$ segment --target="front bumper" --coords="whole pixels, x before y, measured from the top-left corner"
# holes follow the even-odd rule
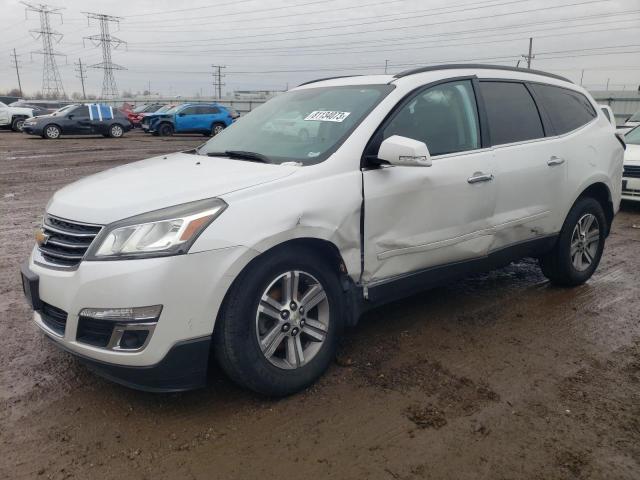
[[[200,385],[204,380],[208,363],[208,347],[218,310],[227,291],[235,276],[238,261],[248,250],[243,247],[234,247],[176,256],[135,260],[82,261],[76,270],[58,270],[36,263],[38,252],[35,248],[28,263],[23,269],[37,279],[36,285],[38,300],[67,315],[62,330],[53,331],[43,317],[38,305],[34,305],[33,321],[57,345],[85,360],[92,369],[103,375],[130,386],[154,390],[182,390]],[[79,333],[79,312],[85,308],[119,308],[140,307],[162,304],[162,312],[146,346],[140,350],[132,351],[115,350],[84,343]],[[185,351],[191,352],[183,357],[190,360],[181,360]],[[205,343],[207,354],[203,353]]]
[[[42,133],[42,128],[37,126],[38,125],[23,125],[22,132],[25,133],[35,135],[41,135]]]
[[[622,200],[633,201],[640,202],[640,178],[626,177],[622,177],[623,185],[621,197]]]

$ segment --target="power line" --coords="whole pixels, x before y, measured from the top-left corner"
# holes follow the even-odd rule
[[[79,58],[77,63],[75,63],[77,75],[75,76],[81,80],[81,81],[83,97],[86,101],[85,81],[86,77],[86,66],[83,66],[81,59]]]
[[[127,43],[122,40],[111,35],[109,29],[109,23],[114,23],[118,24],[122,18],[103,14],[87,12],[83,12],[86,16],[89,25],[91,19],[98,20],[100,27],[100,34],[89,36],[83,38],[93,42],[95,46],[101,45],[102,49],[102,62],[90,66],[90,68],[102,69],[104,72],[101,99],[118,98],[118,91],[113,73],[114,70],[124,70],[125,68],[112,62],[111,51],[112,44],[115,50],[121,45]]]
[[[39,14],[40,22],[40,30],[29,30],[35,40],[42,38],[43,49],[32,53],[43,55],[43,61],[42,94],[47,97],[57,98],[66,96],[56,61],[56,56],[62,56],[62,54],[57,52],[53,49],[53,42],[59,43],[63,37],[62,34],[51,29],[50,20],[50,15],[59,15],[62,24],[62,15],[59,11],[63,8],[53,8],[45,4],[32,4],[23,1],[22,4],[26,6],[25,12],[25,16],[30,12],[34,12]]]
[[[19,92],[19,96],[22,97],[23,95],[22,91],[20,75],[19,70],[19,61],[18,59],[19,55],[17,55],[16,50],[14,47],[12,57],[12,62],[15,67],[18,82]]]

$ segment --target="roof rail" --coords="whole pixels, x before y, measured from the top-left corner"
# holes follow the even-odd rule
[[[403,71],[394,75],[394,78],[400,78],[419,73],[442,70],[453,69],[487,69],[511,71],[540,75],[572,83],[568,78],[542,71],[515,67],[503,66],[487,64],[470,64],[447,64],[428,66],[411,69]]]
[[[321,78],[305,82],[298,85],[298,87],[301,86],[310,84],[322,81],[335,79],[361,76],[363,75],[344,75],[340,76],[337,76]]]

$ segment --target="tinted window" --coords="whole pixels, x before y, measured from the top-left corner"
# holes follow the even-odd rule
[[[202,106],[200,107],[199,108],[199,113],[204,114],[216,114],[220,113],[219,109],[217,107],[211,106]]]
[[[198,107],[192,106],[193,107],[188,107],[179,112],[180,114],[191,115],[198,113],[197,110]]]
[[[479,124],[475,98],[471,81],[458,81],[432,87],[418,94],[402,107],[383,130],[383,140],[393,135],[398,135],[425,142],[431,155],[436,155],[470,150],[480,148]]]
[[[512,82],[481,82],[481,89],[488,118],[491,141],[493,145],[505,144],[545,137],[539,113],[533,99],[524,84]]]
[[[586,124],[596,117],[596,113],[593,107],[587,98],[583,95],[577,92],[559,87],[535,84],[532,87],[540,101],[551,122],[556,134],[562,134],[576,129]]]
[[[68,113],[74,115],[74,117],[89,117],[89,111],[87,106],[79,106]]]

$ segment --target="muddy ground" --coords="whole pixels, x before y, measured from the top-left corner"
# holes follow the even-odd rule
[[[268,400],[239,389],[214,370],[208,389],[182,394],[148,394],[129,390],[94,376],[69,355],[60,351],[37,331],[22,295],[17,268],[31,250],[33,231],[51,194],[58,188],[85,175],[156,154],[179,150],[202,143],[203,137],[151,138],[135,132],[122,139],[85,138],[50,141],[0,130],[0,478],[17,479],[29,478],[266,479],[274,478],[399,479],[578,479],[640,479],[640,209],[626,204],[616,220],[600,267],[589,284],[571,290],[551,287],[531,260],[434,290],[368,313],[357,327],[347,333],[338,359],[318,384],[303,393],[283,400]]]

